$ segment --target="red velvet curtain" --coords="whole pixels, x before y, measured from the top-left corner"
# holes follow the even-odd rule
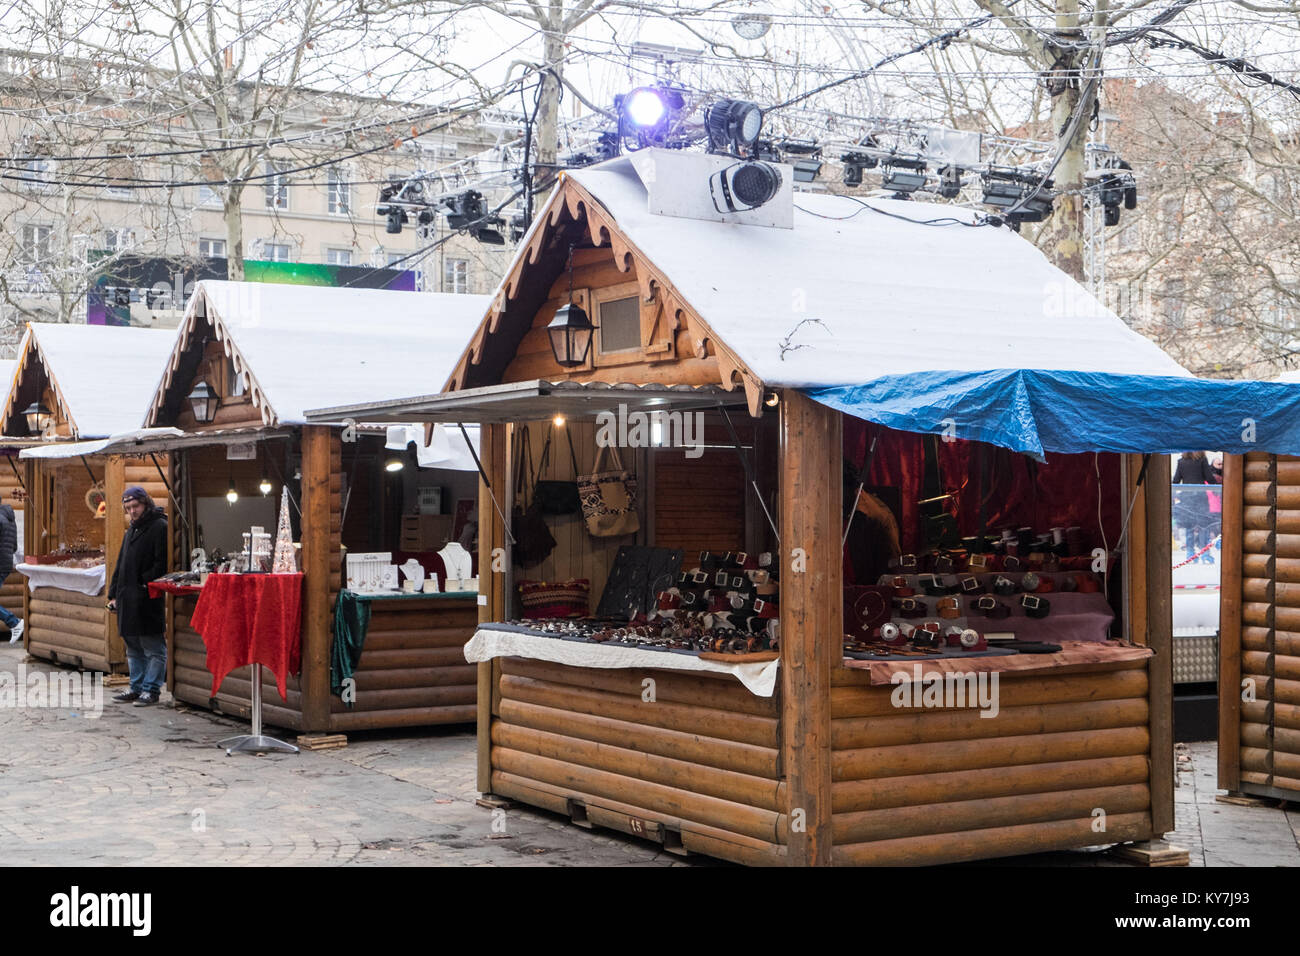
[[[956,496],[955,511],[962,536],[973,536],[979,531],[979,452],[985,454],[989,486],[985,491],[985,527],[994,535],[1003,528],[1027,526],[1042,534],[1052,527],[1080,526],[1087,549],[1102,546],[1102,527],[1107,545],[1115,547],[1123,518],[1120,495],[1120,455],[1111,453],[1064,455],[1052,454],[1046,463],[1038,463],[1021,454],[980,442],[937,441],[941,489]],[[892,430],[845,415],[843,426],[844,458],[855,470],[860,468],[872,437],[878,438],[866,484],[898,488],[901,500],[901,544],[904,554],[922,549],[918,500],[923,497],[924,466],[923,435]],[[1100,522],[1098,469],[1100,473]]]

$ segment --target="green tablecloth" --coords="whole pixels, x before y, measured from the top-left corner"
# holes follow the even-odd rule
[[[399,592],[377,593],[360,593],[345,589],[340,592],[336,605],[334,635],[331,656],[331,693],[341,697],[345,680],[352,678],[360,659],[370,619],[372,601],[384,601],[458,599],[475,598],[478,592],[459,592],[415,593]],[[353,702],[349,700],[347,704],[351,707]]]

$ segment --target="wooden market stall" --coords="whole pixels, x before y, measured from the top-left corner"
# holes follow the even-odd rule
[[[15,610],[26,622],[23,641],[32,655],[72,666],[108,672],[126,671],[125,649],[116,629],[116,618],[105,609],[105,585],[115,565],[126,522],[119,502],[124,488],[141,484],[164,510],[170,507],[165,480],[167,457],[103,455],[94,441],[138,428],[172,338],[171,332],[118,327],[30,324],[20,347],[12,384],[6,398],[0,430],[6,438],[27,443],[44,439],[21,453],[24,563],[20,567],[21,607]],[[76,443],[81,453],[66,458],[62,450]]]
[[[1137,857],[1187,857],[1159,841],[1174,828],[1168,457],[1158,454],[1179,422],[1143,409],[1129,387],[1142,376],[1169,375],[1171,401],[1188,374],[1005,229],[943,229],[915,221],[929,210],[921,203],[784,193],[752,214],[715,214],[704,181],[732,160],[646,150],[563,176],[441,394],[319,408],[307,418],[482,423],[479,564],[519,552],[502,517],[519,503],[523,425],[532,448],[552,418],[579,436],[579,472],[594,458],[592,434],[616,417],[698,414],[706,439],[695,447],[658,435],[623,453],[640,491],[638,531],[547,555],[547,579],[614,574],[631,549],[650,546],[677,555],[671,580],[684,582],[712,559],[751,573],[754,551],[771,551],[765,603],[779,603],[774,656],[709,658],[675,639],[654,648],[612,620],[557,626],[523,612],[517,585],[537,573],[513,560],[480,581],[480,627],[466,653],[478,663],[478,787],[486,796],[525,803],[689,851],[749,864],[907,864],[951,862],[1105,844],[1128,844]],[[946,470],[940,486],[967,541],[1003,525],[1082,525],[1039,549],[1068,556],[1102,621],[1050,648],[929,662],[943,674],[1000,678],[996,716],[953,701],[920,701],[916,656],[854,660],[846,643],[843,461],[860,483],[893,482],[904,546],[922,539],[929,433]],[[846,387],[890,375],[915,379],[924,404],[905,408],[894,392]],[[594,325],[591,347],[566,354],[561,335],[582,335],[573,305]],[[1093,417],[1065,415],[1034,390],[1060,391]],[[652,580],[645,616],[679,600]],[[887,449],[869,468],[868,432]],[[571,517],[551,519],[552,538],[563,539]],[[909,681],[918,685],[916,703],[895,696]],[[1130,435],[1117,422],[1130,414],[1143,421]],[[691,453],[720,454],[696,471]],[[1046,618],[1064,635],[1078,620]],[[998,417],[1017,402],[1025,415]],[[1013,624],[1030,632],[1026,609]]]
[[[350,595],[343,552],[391,552],[399,565],[409,558],[446,577],[439,555],[452,531],[452,518],[416,512],[423,487],[435,487],[448,501],[475,497],[477,476],[469,455],[442,461],[426,447],[409,453],[404,429],[391,449],[384,433],[353,422],[305,425],[301,409],[344,396],[381,396],[390,382],[420,383],[429,368],[446,370],[487,304],[483,297],[203,281],[197,286],[149,411],[148,426],[178,428],[183,436],[153,439],[148,445],[170,451],[186,521],[177,529],[175,565],[187,568],[192,550],[238,552],[242,533],[255,524],[274,532],[281,487],[288,487],[304,586],[301,628],[302,672],[288,679],[286,701],[280,698],[271,669],[263,668],[265,721],[303,732],[330,732],[473,721],[476,672],[459,650],[477,622],[475,595],[464,592],[362,594],[370,616],[354,674],[339,674],[333,655],[337,602]],[[246,717],[249,713],[250,668],[231,671],[214,694],[203,638],[190,626],[197,596],[169,596],[169,689],[179,700]],[[194,399],[200,384],[207,389],[208,402]],[[406,466],[397,472],[387,467],[396,457]],[[340,680],[355,681],[348,695]]]
[[[1300,802],[1300,458],[1258,452],[1224,456],[1219,662],[1218,786],[1236,793]]]
[[[18,528],[18,551],[15,562],[21,558],[23,545],[22,524],[22,515],[26,497],[26,490],[17,457],[21,447],[29,442],[11,440],[0,446],[0,452],[6,459],[4,464],[0,466],[0,504],[8,504],[14,509]],[[23,614],[24,577],[14,570],[6,579],[0,582],[0,606],[19,617]],[[2,360],[0,364],[0,381],[6,388],[11,387],[18,362],[13,360]],[[9,632],[7,625],[0,624],[0,640],[6,639]]]

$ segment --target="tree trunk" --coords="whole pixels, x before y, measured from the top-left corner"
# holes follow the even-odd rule
[[[547,69],[542,78],[535,131],[535,162],[534,181],[548,182],[555,176],[559,144],[559,114],[565,53],[563,32],[559,28],[563,20],[562,4],[556,0],[550,3],[552,13],[551,24],[545,26],[543,62]],[[544,201],[544,195],[538,195],[538,206]]]
[[[1071,72],[1075,80],[1053,100],[1052,117],[1053,133],[1064,154],[1053,177],[1056,193],[1066,193],[1056,200],[1046,237],[1049,256],[1058,267],[1080,282],[1084,281],[1084,198],[1080,190],[1085,186],[1086,152],[1089,124],[1085,116],[1068,142],[1061,141],[1074,111],[1080,108],[1084,79],[1077,72],[1088,58],[1084,51],[1072,50],[1062,58],[1062,66]],[[1058,31],[1079,39],[1083,38],[1078,0],[1056,0],[1056,27]],[[1086,111],[1091,109],[1091,103],[1086,103],[1081,106]]]
[[[223,214],[226,226],[227,246],[227,280],[244,281],[244,254],[242,224],[242,185],[232,185],[227,188],[223,203]]]
[[[1080,191],[1085,185],[1088,125],[1086,121],[1080,123],[1070,142],[1064,144],[1064,155],[1053,176],[1055,192],[1066,193],[1057,198],[1047,232],[1047,247],[1049,256],[1058,267],[1081,283],[1084,279],[1084,197]],[[1079,104],[1081,92],[1078,88],[1072,87],[1054,99],[1052,115],[1053,128],[1058,136]]]

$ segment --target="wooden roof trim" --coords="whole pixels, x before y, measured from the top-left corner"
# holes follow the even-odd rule
[[[57,406],[74,439],[80,436],[69,404],[63,394],[46,355],[41,348],[35,332],[29,322],[22,353],[19,358],[14,380],[5,405],[3,421],[6,425],[16,413],[15,404],[19,389],[34,357],[43,367]],[[38,402],[42,396],[38,395]]]
[[[661,295],[673,331],[680,329],[682,316],[688,320],[697,356],[706,357],[709,342],[718,358],[721,386],[729,390],[739,386],[744,387],[750,412],[756,416],[761,413],[763,382],[713,331],[709,325],[653,264],[619,229],[613,217],[597,200],[570,177],[564,174],[541,213],[545,223],[534,231],[526,249],[515,260],[492,302],[488,313],[480,324],[443,387],[443,391],[454,391],[462,386],[469,366],[481,363],[488,336],[496,334],[508,304],[517,295],[525,269],[537,264],[554,229],[568,219],[575,222],[585,218],[586,228],[593,246],[610,248],[617,268],[624,274],[635,267],[643,296]]]
[[[266,397],[263,389],[221,318],[206,299],[206,293],[203,303],[195,303],[181,329],[162,378],[151,405],[147,427],[156,425],[163,409],[166,394],[172,387],[182,359],[194,345],[193,339],[197,331],[197,324],[200,318],[198,305],[204,305],[203,318],[211,325],[213,337],[221,346],[223,354],[231,363],[236,374],[244,378],[247,392],[264,425],[270,427],[278,424],[278,417]]]

